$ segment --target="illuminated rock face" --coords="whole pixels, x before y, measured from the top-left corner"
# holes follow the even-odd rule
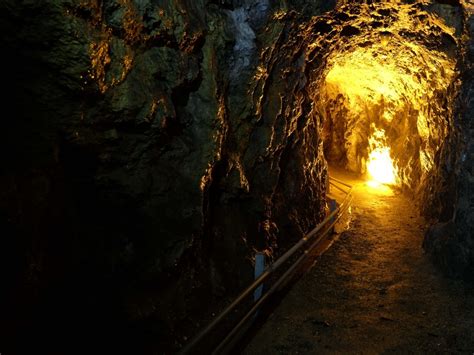
[[[474,280],[474,192],[473,188],[474,176],[474,114],[474,14],[474,5],[466,5],[466,38],[470,39],[465,43],[465,51],[459,65],[461,71],[459,93],[455,106],[455,118],[456,134],[451,136],[444,142],[435,162],[437,170],[431,181],[432,193],[427,195],[423,207],[425,213],[438,219],[440,222],[431,227],[426,236],[423,247],[432,255],[434,262],[451,275]]]
[[[397,184],[416,193],[423,215],[438,221],[427,233],[423,246],[441,268],[452,275],[474,279],[474,224],[472,186],[473,96],[472,66],[473,60],[473,6],[465,4],[463,16],[460,4],[456,2],[431,3],[404,5],[386,2],[378,5],[356,5],[346,1],[347,13],[358,14],[344,32],[350,36],[350,42],[338,41],[337,49],[328,56],[324,82],[315,101],[325,122],[323,133],[325,142],[325,154],[329,161],[361,174],[369,165],[370,143],[381,129],[385,133],[379,143],[389,149],[397,176]]]
[[[455,92],[451,89],[455,77],[456,52],[456,28],[448,26],[444,20],[426,9],[422,10],[417,6],[386,3],[376,7],[359,6],[359,16],[350,24],[356,34],[351,37],[350,43],[341,45],[342,49],[336,50],[329,56],[323,89],[318,104],[325,119],[326,153],[329,160],[357,173],[365,173],[370,162],[374,163],[370,144],[378,144],[379,154],[389,149],[396,178],[391,182],[415,191],[421,187],[433,168],[436,155],[453,126],[451,108]],[[444,36],[451,39],[451,45],[447,45],[440,40]],[[380,14],[385,14],[384,21],[380,22]]]

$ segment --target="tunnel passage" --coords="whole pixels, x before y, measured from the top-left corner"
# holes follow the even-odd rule
[[[395,184],[414,191],[421,185],[433,168],[436,155],[443,142],[453,129],[451,110],[452,101],[450,97],[453,93],[450,89],[455,73],[455,61],[452,48],[456,29],[447,25],[445,21],[435,15],[414,11],[413,6],[398,4],[396,8],[386,4],[378,6],[378,10],[359,15],[355,21],[373,21],[365,31],[354,25],[346,25],[342,31],[353,31],[350,37],[342,36],[340,42],[350,41],[349,45],[333,51],[328,58],[317,105],[323,118],[323,135],[325,156],[329,163],[363,175],[381,183]],[[434,25],[437,29],[437,34],[444,42],[437,48],[407,36],[407,33],[433,32]],[[377,23],[374,19],[378,15],[394,13],[391,23]]]
[[[275,258],[325,217],[327,161],[363,174],[373,151],[390,156],[399,184],[414,188],[423,188],[432,196],[451,192],[445,183],[446,156],[455,155],[454,145],[444,145],[452,135],[455,86],[453,67],[459,60],[463,11],[457,0],[336,1],[317,0],[259,1],[248,0],[70,1],[19,2],[11,0],[1,2],[2,46],[8,55],[7,84],[13,115],[3,137],[2,210],[5,216],[0,234],[12,235],[2,243],[4,270],[15,270],[6,285],[14,296],[6,308],[16,322],[15,311],[35,307],[38,298],[53,326],[44,328],[42,316],[32,319],[31,335],[39,328],[51,335],[74,316],[62,311],[48,312],[51,297],[67,290],[63,305],[76,304],[75,316],[89,326],[92,312],[109,309],[125,324],[140,322],[146,328],[150,319],[158,319],[160,333],[151,335],[176,344],[169,334],[190,326],[189,315],[206,313],[201,300],[220,301],[252,279],[254,249]],[[23,336],[23,324],[3,323]],[[313,9],[310,18],[298,13],[304,4]],[[456,214],[469,226],[470,211]],[[464,82],[464,96],[469,100],[471,83]],[[90,285],[101,285],[88,302]],[[468,237],[455,244],[474,245]],[[470,166],[466,160],[464,174],[467,182]],[[449,206],[441,197],[437,201]]]

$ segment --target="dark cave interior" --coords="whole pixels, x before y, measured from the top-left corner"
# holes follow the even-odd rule
[[[207,319],[252,279],[256,250],[272,261],[327,216],[328,163],[382,184],[392,184],[416,201],[421,214],[431,223],[421,244],[434,264],[451,278],[472,279],[474,267],[473,116],[474,5],[469,1],[443,0],[355,1],[261,0],[159,0],[49,0],[42,2],[7,0],[0,4],[1,45],[5,52],[5,127],[1,132],[2,150],[0,221],[2,273],[6,292],[1,294],[1,339],[7,353],[80,353],[97,341],[101,349],[139,353],[176,352],[199,327],[200,320]]]

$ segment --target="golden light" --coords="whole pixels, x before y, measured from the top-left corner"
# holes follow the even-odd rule
[[[372,179],[379,183],[386,184],[394,184],[396,181],[396,177],[393,165],[393,162],[390,156],[390,148],[386,147],[382,148],[379,148],[371,152],[367,165],[367,170],[369,174]]]
[[[369,157],[367,161],[367,171],[371,179],[375,182],[381,184],[395,184],[397,181],[397,173],[392,159],[390,155],[390,148],[386,144],[385,130],[381,129],[376,129],[373,125],[374,132],[369,139]]]
[[[430,146],[431,141],[441,141],[446,131],[446,127],[432,125],[428,93],[434,92],[434,88],[441,87],[444,80],[453,76],[452,65],[439,53],[427,55],[427,50],[412,43],[394,43],[384,46],[378,43],[366,48],[356,48],[349,52],[336,54],[330,58],[330,68],[325,77],[325,85],[323,94],[327,101],[337,102],[345,108],[345,116],[340,116],[346,121],[344,139],[347,162],[345,168],[350,171],[362,173],[367,172],[372,181],[381,184],[397,184],[401,183],[394,159],[398,163],[403,156],[406,137],[399,132],[408,132],[421,138],[419,154],[419,163],[424,172],[429,171],[434,161],[434,152]],[[392,134],[388,142],[382,127],[386,128],[392,126],[397,134]],[[413,128],[407,125],[405,118],[412,114],[417,125]],[[369,143],[367,162],[363,158],[363,145]],[[434,76],[439,67],[444,69],[444,76]]]
[[[450,56],[449,50],[440,51],[404,34],[413,33],[425,33],[429,22],[456,39],[455,30],[434,14],[419,12],[428,19],[426,23],[413,19],[414,6],[407,4],[402,5],[398,1],[382,2],[380,6],[397,13],[397,20],[385,24],[379,29],[362,31],[349,42],[334,47],[334,51],[328,56],[323,86],[317,96],[319,111],[324,125],[323,138],[328,162],[354,173],[367,176],[371,186],[377,189],[390,189],[390,185],[413,187],[420,181],[420,177],[432,170],[437,152],[449,131],[449,122],[442,106],[437,100],[447,89],[455,76],[455,62]],[[367,5],[360,14],[361,21],[372,21],[374,12]]]
[[[332,66],[326,77],[326,88],[328,96],[336,95],[342,92],[348,99],[350,110],[364,112],[367,105],[375,105],[382,101],[393,103],[394,108],[401,105],[408,96],[417,107],[426,89],[426,83],[420,80],[419,76],[413,74],[423,70],[419,68],[414,68],[414,57],[417,50],[422,51],[413,45],[393,48],[384,48],[379,45],[374,45],[368,48],[358,48],[349,53],[340,53],[331,58]],[[389,123],[393,118],[389,111],[384,114],[383,118]],[[401,69],[410,68],[413,72]]]

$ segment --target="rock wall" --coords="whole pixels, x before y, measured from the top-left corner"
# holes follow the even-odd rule
[[[462,277],[470,280],[474,280],[474,194],[473,187],[474,148],[473,144],[474,136],[473,112],[474,108],[474,79],[473,74],[474,52],[474,8],[472,4],[465,3],[464,40],[464,51],[459,66],[460,76],[456,90],[458,94],[456,99],[455,112],[455,132],[445,143],[438,157],[437,166],[439,166],[436,183],[433,188],[437,192],[425,207],[426,211],[434,207],[435,216],[439,222],[431,227],[427,233],[423,244],[426,251],[431,255],[434,262],[451,276]]]
[[[7,292],[1,294],[1,343],[14,352],[75,352],[88,351],[95,340],[95,349],[140,352],[149,349],[174,349],[184,342],[183,334],[196,332],[200,325],[196,320],[210,315],[218,303],[242,288],[252,277],[252,258],[256,249],[275,257],[286,247],[324,217],[326,173],[318,122],[308,115],[311,104],[306,92],[305,59],[295,41],[290,48],[285,43],[291,27],[284,14],[290,4],[244,1],[51,0],[40,2],[7,0],[0,4],[1,45],[7,61],[5,75],[5,127],[1,131],[2,154],[0,220],[2,274]],[[280,49],[288,50],[283,56],[276,52]]]

